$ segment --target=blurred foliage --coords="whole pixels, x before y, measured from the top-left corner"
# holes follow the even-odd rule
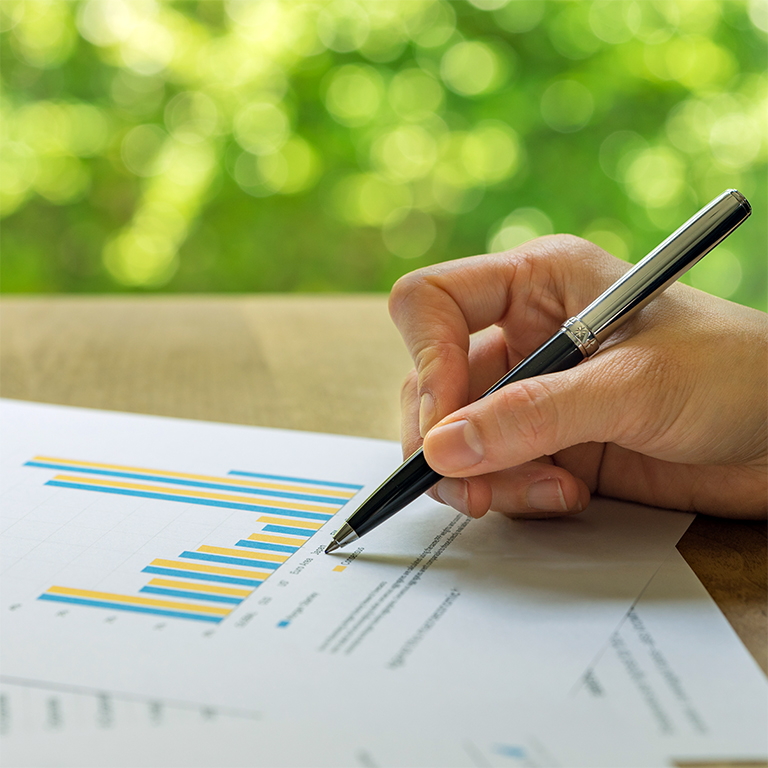
[[[738,187],[754,204],[753,219],[690,273],[694,286],[763,309],[766,302],[767,197],[766,58],[768,4],[760,0],[549,0],[326,0],[250,0],[157,3],[152,0],[30,1],[0,3],[2,149],[0,153],[1,275],[4,292],[209,291],[386,291],[398,276],[419,266],[475,253],[502,250],[543,234],[561,230],[587,237],[623,259],[637,260],[705,203],[728,187]]]

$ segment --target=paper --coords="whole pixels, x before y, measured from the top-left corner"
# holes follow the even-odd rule
[[[416,723],[425,729],[452,729],[457,713],[482,712],[486,721],[501,728],[517,717],[528,717],[537,703],[565,697],[689,524],[692,516],[597,499],[582,516],[557,521],[513,522],[496,515],[472,522],[424,497],[353,546],[330,557],[320,553],[342,521],[400,460],[399,446],[386,442],[4,402],[0,414],[2,430],[2,671],[5,677],[249,712],[271,722],[308,721],[329,725],[377,723],[383,733]]]
[[[372,555],[354,549],[335,559],[301,553],[289,570],[281,605],[279,595],[266,628],[283,637],[285,647],[271,658],[284,665],[307,656],[301,637],[312,637],[316,662],[329,656],[343,673],[328,686],[297,686],[309,699],[290,713],[270,702],[255,709],[235,709],[193,704],[125,692],[97,693],[70,685],[8,683],[8,665],[0,694],[0,727],[5,761],[15,765],[246,765],[256,762],[278,765],[591,766],[665,766],[677,761],[718,758],[765,759],[766,680],[704,589],[674,549],[618,630],[599,637],[580,685],[567,676],[558,683],[571,697],[528,686],[497,719],[493,708],[506,681],[479,676],[475,683],[488,706],[477,706],[470,695],[452,699],[453,713],[424,718],[424,709],[435,709],[435,697],[421,694],[416,710],[406,697],[396,702],[400,716],[383,721],[364,706],[382,689],[354,690],[355,657],[375,634],[379,649],[364,656],[360,666],[384,663],[384,673],[426,667],[421,651],[428,646],[465,593],[466,576],[478,574],[459,557],[447,563],[460,579],[431,612],[412,606],[409,612],[428,616],[391,656],[384,652],[394,630],[381,627],[419,595],[446,554],[467,535],[466,528],[435,557],[462,524],[460,519],[438,508],[432,523],[426,516],[407,522],[418,531],[430,524],[432,539],[409,559],[381,548]],[[521,553],[514,540],[505,539],[509,559],[535,571],[519,583],[530,597],[559,595],[556,573],[596,567],[583,548],[546,534],[548,523],[519,527],[529,549]],[[410,573],[396,591],[374,580],[367,581],[372,598],[351,604],[330,632],[315,634],[323,623],[313,607],[344,598],[351,585],[336,581],[353,573],[363,581],[368,567],[386,571],[396,556],[397,574]],[[96,432],[129,417],[23,406],[14,408],[29,430],[30,416],[76,422],[78,433],[90,424]],[[492,635],[477,650],[462,648],[438,659],[451,674],[471,655],[482,656],[495,639]],[[185,425],[213,440],[218,427],[141,419],[139,432],[158,421],[165,432]],[[330,444],[317,436],[246,431],[285,441]],[[131,613],[134,637],[146,637],[147,619],[154,628],[156,618]],[[317,561],[330,563],[303,593],[304,573]],[[497,566],[478,589],[498,590],[505,572]],[[547,563],[544,542],[570,556]],[[268,605],[239,615],[253,627]],[[479,553],[498,552],[487,539],[471,543]],[[86,610],[106,623],[107,609],[82,606]],[[557,685],[558,659],[549,659],[553,689]],[[238,657],[244,668],[253,663],[250,648]],[[175,619],[180,628],[199,625],[195,619]],[[70,533],[77,528],[72,522],[56,530]],[[392,542],[402,549],[408,544],[392,534]],[[341,699],[351,700],[358,713],[345,708]],[[473,634],[459,627],[458,642]],[[78,490],[98,499],[102,492]],[[25,515],[28,525],[41,516]],[[606,554],[606,542],[598,541],[601,553]],[[533,586],[543,572],[538,594]],[[366,441],[353,441],[358,452]],[[17,555],[13,563],[31,561]],[[288,567],[280,565],[270,579]],[[290,466],[299,467],[298,453]],[[5,533],[3,543],[15,541]]]
[[[633,621],[624,620],[572,696],[561,702],[550,702],[545,719],[512,722],[491,737],[481,725],[482,717],[464,717],[450,739],[411,729],[404,733],[381,733],[377,727],[359,728],[339,740],[336,730],[298,721],[277,723],[254,718],[251,714],[192,707],[158,701],[7,684],[0,685],[0,733],[3,737],[3,755],[14,765],[112,766],[116,765],[203,766],[262,764],[276,765],[483,766],[666,766],[693,760],[766,760],[766,679],[680,554],[674,550],[632,610]],[[674,728],[660,727],[656,708],[649,708],[647,695],[638,695],[638,678],[654,685],[654,701],[672,705],[662,722],[674,723]],[[623,649],[635,646],[638,627],[652,628],[653,636],[643,633],[646,653],[634,656],[630,674]],[[652,672],[663,660],[673,676],[654,680]]]
[[[634,608],[586,674],[574,697],[576,705],[581,709],[596,701],[602,701],[621,714],[641,739],[655,741],[669,757],[681,762],[720,758],[731,760],[768,761],[768,682],[759,667],[676,549],[651,582]]]

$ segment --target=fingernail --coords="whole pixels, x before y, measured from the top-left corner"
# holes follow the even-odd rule
[[[429,457],[434,469],[442,474],[455,473],[473,466],[480,462],[484,455],[483,447],[476,430],[468,420],[459,420],[433,429],[429,434]]]
[[[566,511],[568,510],[560,483],[557,479],[546,479],[532,484],[528,490],[527,498],[528,506],[532,509],[544,511]]]
[[[468,504],[468,489],[466,481],[462,479],[445,478],[434,487],[434,491],[442,503],[452,507],[466,516],[470,516]]]
[[[434,398],[432,394],[428,392],[424,392],[421,396],[420,400],[419,417],[420,436],[423,438],[432,425],[434,419],[436,407]]]

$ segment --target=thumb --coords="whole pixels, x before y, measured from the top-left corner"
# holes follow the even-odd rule
[[[638,397],[638,386],[635,374],[622,375],[615,362],[595,358],[567,371],[549,374],[513,383],[482,399],[455,412],[437,424],[425,437],[423,446],[426,460],[434,470],[445,476],[468,477],[495,472],[553,454],[573,445],[589,442],[619,442],[623,436],[632,433],[634,424],[646,423],[643,412],[651,413],[643,396]],[[639,386],[640,393],[648,388]]]

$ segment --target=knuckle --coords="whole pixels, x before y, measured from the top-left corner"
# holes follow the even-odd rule
[[[499,436],[510,453],[518,454],[523,450],[528,457],[532,458],[554,452],[556,448],[552,427],[557,425],[557,414],[555,402],[549,387],[538,379],[528,379],[499,391],[502,396],[494,399],[493,412]]]
[[[541,243],[549,252],[556,251],[559,258],[567,257],[576,259],[583,260],[586,254],[593,255],[599,254],[604,252],[600,247],[585,239],[571,234],[554,234],[540,238]]]
[[[453,342],[434,340],[430,340],[430,342],[414,350],[413,356],[416,369],[419,379],[423,382],[435,369],[439,369],[440,365],[446,361],[452,360],[458,354],[460,356],[466,356],[466,351],[459,347]]]
[[[413,397],[418,388],[418,376],[416,371],[412,369],[406,376],[402,383],[400,392],[401,402],[406,402]]]
[[[686,385],[688,375],[679,355],[671,351],[658,348],[639,347],[627,363],[628,370],[624,380],[635,394],[636,406],[631,410],[635,417],[625,422],[622,438],[643,442],[650,440],[656,440],[662,435],[669,432],[684,409],[690,394],[690,387]]]
[[[389,314],[396,324],[406,309],[423,291],[431,286],[425,268],[407,274],[399,278],[394,284],[389,295],[388,306]]]

